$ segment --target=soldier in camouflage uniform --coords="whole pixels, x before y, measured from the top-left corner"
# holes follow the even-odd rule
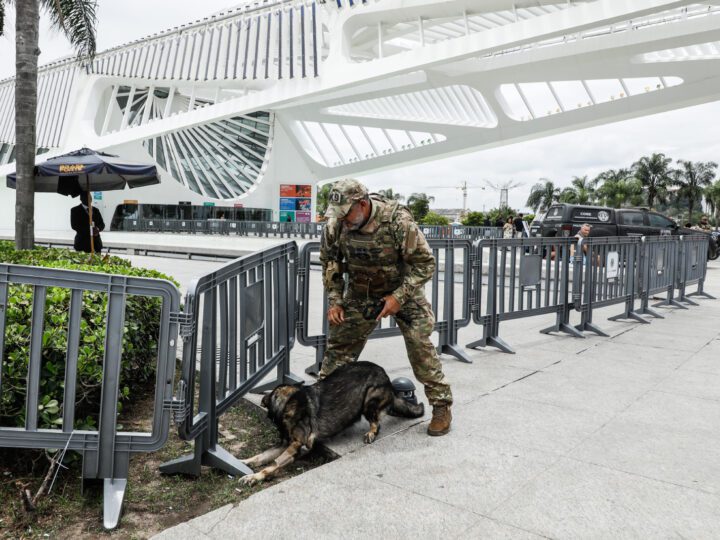
[[[323,282],[329,297],[328,320],[330,324],[328,340],[320,377],[324,377],[343,364],[357,360],[369,336],[381,318],[392,314],[403,334],[409,359],[416,378],[424,385],[427,398],[433,409],[433,418],[428,428],[429,435],[444,435],[450,430],[452,394],[436,350],[429,338],[435,323],[434,314],[424,295],[424,285],[434,274],[435,261],[429,246],[407,208],[376,194],[368,194],[366,187],[356,180],[346,179],[335,183],[331,192],[326,216],[329,220],[323,234],[320,255],[323,268]],[[384,299],[384,306],[377,318],[366,319],[363,312]],[[342,276],[346,273],[349,278],[347,284]]]

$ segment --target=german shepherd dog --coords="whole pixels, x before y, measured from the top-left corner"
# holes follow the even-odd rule
[[[253,484],[264,480],[292,462],[303,446],[311,450],[316,440],[324,440],[341,432],[364,416],[370,424],[369,430],[364,436],[364,442],[369,444],[375,440],[380,428],[379,417],[387,409],[392,407],[393,415],[416,419],[424,414],[423,403],[413,404],[395,395],[389,377],[383,368],[371,362],[359,361],[341,366],[324,379],[310,386],[296,385],[280,385],[262,398],[261,405],[268,410],[268,416],[280,431],[284,444],[242,461],[249,466],[256,467],[274,462],[255,474],[244,476],[241,481],[248,484]]]

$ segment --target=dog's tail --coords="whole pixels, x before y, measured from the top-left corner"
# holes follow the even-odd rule
[[[417,418],[424,415],[424,406],[423,402],[414,404],[398,396],[394,396],[394,398],[390,414],[394,416],[398,416],[410,418]]]

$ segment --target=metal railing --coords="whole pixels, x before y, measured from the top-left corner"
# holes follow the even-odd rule
[[[184,324],[181,328],[183,343],[182,376],[179,388],[179,401],[188,404],[176,417],[181,439],[195,441],[194,453],[161,465],[161,472],[169,474],[179,473],[199,476],[203,465],[208,465],[238,476],[253,472],[218,444],[218,418],[275,369],[277,374],[273,385],[301,381],[291,375],[289,367],[290,350],[294,344],[295,312],[295,268],[297,257],[297,244],[290,242],[234,260],[213,272],[193,281],[186,295]]]
[[[437,262],[432,279],[428,282],[430,289],[430,303],[436,320],[434,328],[439,334],[437,350],[441,353],[450,355],[463,362],[471,363],[470,357],[458,346],[458,329],[468,325],[470,321],[471,257],[472,245],[468,240],[438,239],[429,239],[428,243]],[[319,373],[326,347],[328,324],[325,315],[327,308],[327,295],[323,294],[320,322],[320,333],[311,334],[311,284],[310,275],[313,255],[319,252],[320,246],[319,242],[311,242],[304,245],[300,253],[300,262],[298,270],[298,340],[301,344],[315,348],[316,354],[315,362],[306,369],[306,373],[313,374]],[[401,335],[401,330],[392,318],[389,322],[380,324],[367,339],[373,339]],[[461,267],[457,268],[456,261],[457,254],[462,260]],[[457,284],[455,278],[458,274],[462,276],[462,281]],[[458,307],[462,313],[456,313]],[[458,292],[456,285],[461,286]]]
[[[128,476],[130,454],[141,452],[150,452],[160,449],[167,440],[171,410],[177,406],[172,397],[180,293],[174,285],[163,280],[24,266],[0,264],[0,351],[4,351],[8,297],[11,287],[21,285],[32,287],[32,319],[30,323],[30,344],[26,388],[25,427],[0,427],[0,447],[72,450],[82,454],[82,479],[104,479],[104,526],[113,529],[118,521]],[[151,433],[117,431],[117,417],[126,305],[128,294],[161,299],[152,426]],[[79,356],[82,340],[81,329],[84,292],[104,293],[107,297],[101,395],[98,413],[98,426],[97,430],[75,429],[75,414]],[[45,329],[45,308],[49,288],[61,288],[70,290],[61,427],[57,429],[39,428],[40,392],[43,374],[43,337]]]
[[[569,277],[573,238],[550,238],[490,239],[480,240],[474,244],[473,273],[473,322],[483,327],[483,337],[468,344],[469,348],[492,346],[509,353],[514,353],[514,349],[499,336],[499,326],[502,321],[552,313],[556,314],[556,323],[542,332],[564,332],[576,336],[581,334],[569,322],[569,314],[572,309],[572,304],[569,298]],[[487,287],[483,288],[483,277],[487,274]],[[483,289],[486,295],[483,300]]]

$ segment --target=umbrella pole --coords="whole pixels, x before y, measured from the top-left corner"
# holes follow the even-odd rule
[[[92,215],[92,196],[89,190],[89,175],[86,175],[86,189],[88,201],[88,213],[89,217],[90,237],[91,252],[91,256],[95,254],[94,247],[94,233]]]

